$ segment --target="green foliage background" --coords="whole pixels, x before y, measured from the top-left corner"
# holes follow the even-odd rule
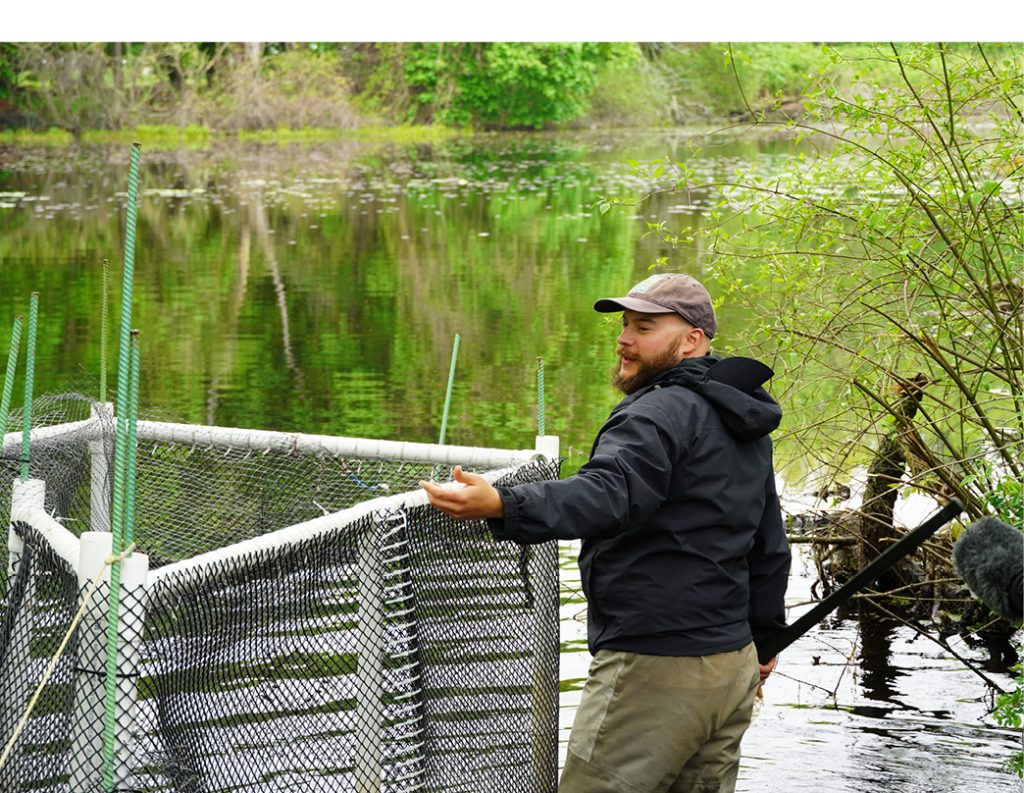
[[[0,43],[0,128],[43,130],[53,127],[81,136],[86,130],[131,128],[140,125],[196,126],[217,132],[312,127],[351,129],[367,125],[422,124],[481,129],[542,129],[569,125],[644,126],[694,123],[768,108],[782,98],[787,113],[802,113],[801,96],[821,61],[820,47],[811,43],[717,43],[545,42],[273,43],[79,43]],[[837,44],[844,63],[831,72],[835,80],[849,84],[865,73],[887,85],[899,78],[884,61],[871,57],[871,44]]]

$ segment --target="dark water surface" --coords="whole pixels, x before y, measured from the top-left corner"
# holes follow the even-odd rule
[[[601,216],[592,203],[605,193],[642,194],[650,185],[632,175],[628,160],[687,155],[685,134],[659,132],[558,136],[484,136],[435,145],[403,146],[348,142],[302,146],[216,146],[198,151],[143,152],[133,322],[143,335],[142,402],[189,422],[419,441],[436,441],[454,333],[462,342],[447,440],[451,443],[519,448],[532,445],[537,426],[535,371],[538,355],[546,361],[546,432],[559,435],[571,471],[584,460],[593,434],[617,399],[609,384],[616,322],[591,311],[594,298],[624,293],[662,255],[674,267],[702,277],[702,254],[666,250],[646,225],[664,220],[677,229],[700,226],[715,196],[705,190],[663,196]],[[993,726],[986,686],[941,649],[895,625],[873,624],[864,635],[854,619],[837,619],[787,652],[766,693],[766,705],[747,736],[740,790],[872,793],[981,793],[1021,789],[1000,767],[1021,737]],[[82,383],[95,394],[100,358],[101,259],[111,259],[116,341],[128,147],[0,148],[0,345],[14,314],[26,312],[30,291],[41,291],[37,393]],[[564,547],[562,727],[569,726],[588,662],[573,548]],[[732,175],[739,164],[756,161],[764,173],[788,167],[794,147],[785,141],[708,140],[694,165],[709,179]],[[749,320],[726,303],[720,307],[719,350],[744,349]],[[795,611],[809,599],[813,570],[795,573],[790,595]],[[962,647],[970,658],[984,659],[986,651]],[[1009,676],[992,672],[1005,687]]]

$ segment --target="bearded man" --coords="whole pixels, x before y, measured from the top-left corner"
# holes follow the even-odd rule
[[[452,477],[466,486],[455,490],[421,481],[433,505],[457,519],[487,518],[493,536],[526,545],[557,539],[582,539],[579,565],[588,607],[588,646],[594,657],[572,730],[559,791],[565,793],[731,793],[735,789],[742,736],[749,725],[757,692],[777,661],[758,665],[756,644],[785,625],[784,597],[791,560],[777,497],[769,433],[779,425],[782,410],[762,387],[772,371],[754,360],[711,356],[709,345],[718,327],[707,289],[687,274],[655,274],[630,290],[626,297],[597,300],[598,312],[623,312],[614,383],[625,395],[598,432],[588,462],[570,478],[494,489],[484,478],[455,468]]]

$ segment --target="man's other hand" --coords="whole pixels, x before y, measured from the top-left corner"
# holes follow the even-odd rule
[[[487,518],[500,518],[504,516],[504,509],[500,494],[483,476],[462,471],[461,466],[455,466],[452,474],[454,482],[461,483],[462,487],[454,487],[450,484],[440,485],[432,481],[420,481],[419,485],[427,492],[430,503],[446,514],[456,519],[465,520]]]
[[[766,663],[759,665],[760,679],[760,684],[757,691],[757,699],[763,699],[763,687],[767,679],[776,666],[778,661],[778,656],[775,656]]]

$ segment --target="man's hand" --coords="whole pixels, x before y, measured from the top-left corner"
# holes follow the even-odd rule
[[[431,481],[420,481],[419,485],[427,491],[430,504],[453,518],[464,520],[486,518],[500,518],[504,516],[503,502],[499,493],[483,476],[462,471],[461,466],[455,466],[453,470],[453,478],[455,482],[462,483],[462,487],[443,486]]]
[[[762,699],[763,697],[763,686],[769,676],[777,664],[778,660],[778,656],[775,656],[766,663],[759,666],[760,672],[760,684],[757,693],[757,698]]]

